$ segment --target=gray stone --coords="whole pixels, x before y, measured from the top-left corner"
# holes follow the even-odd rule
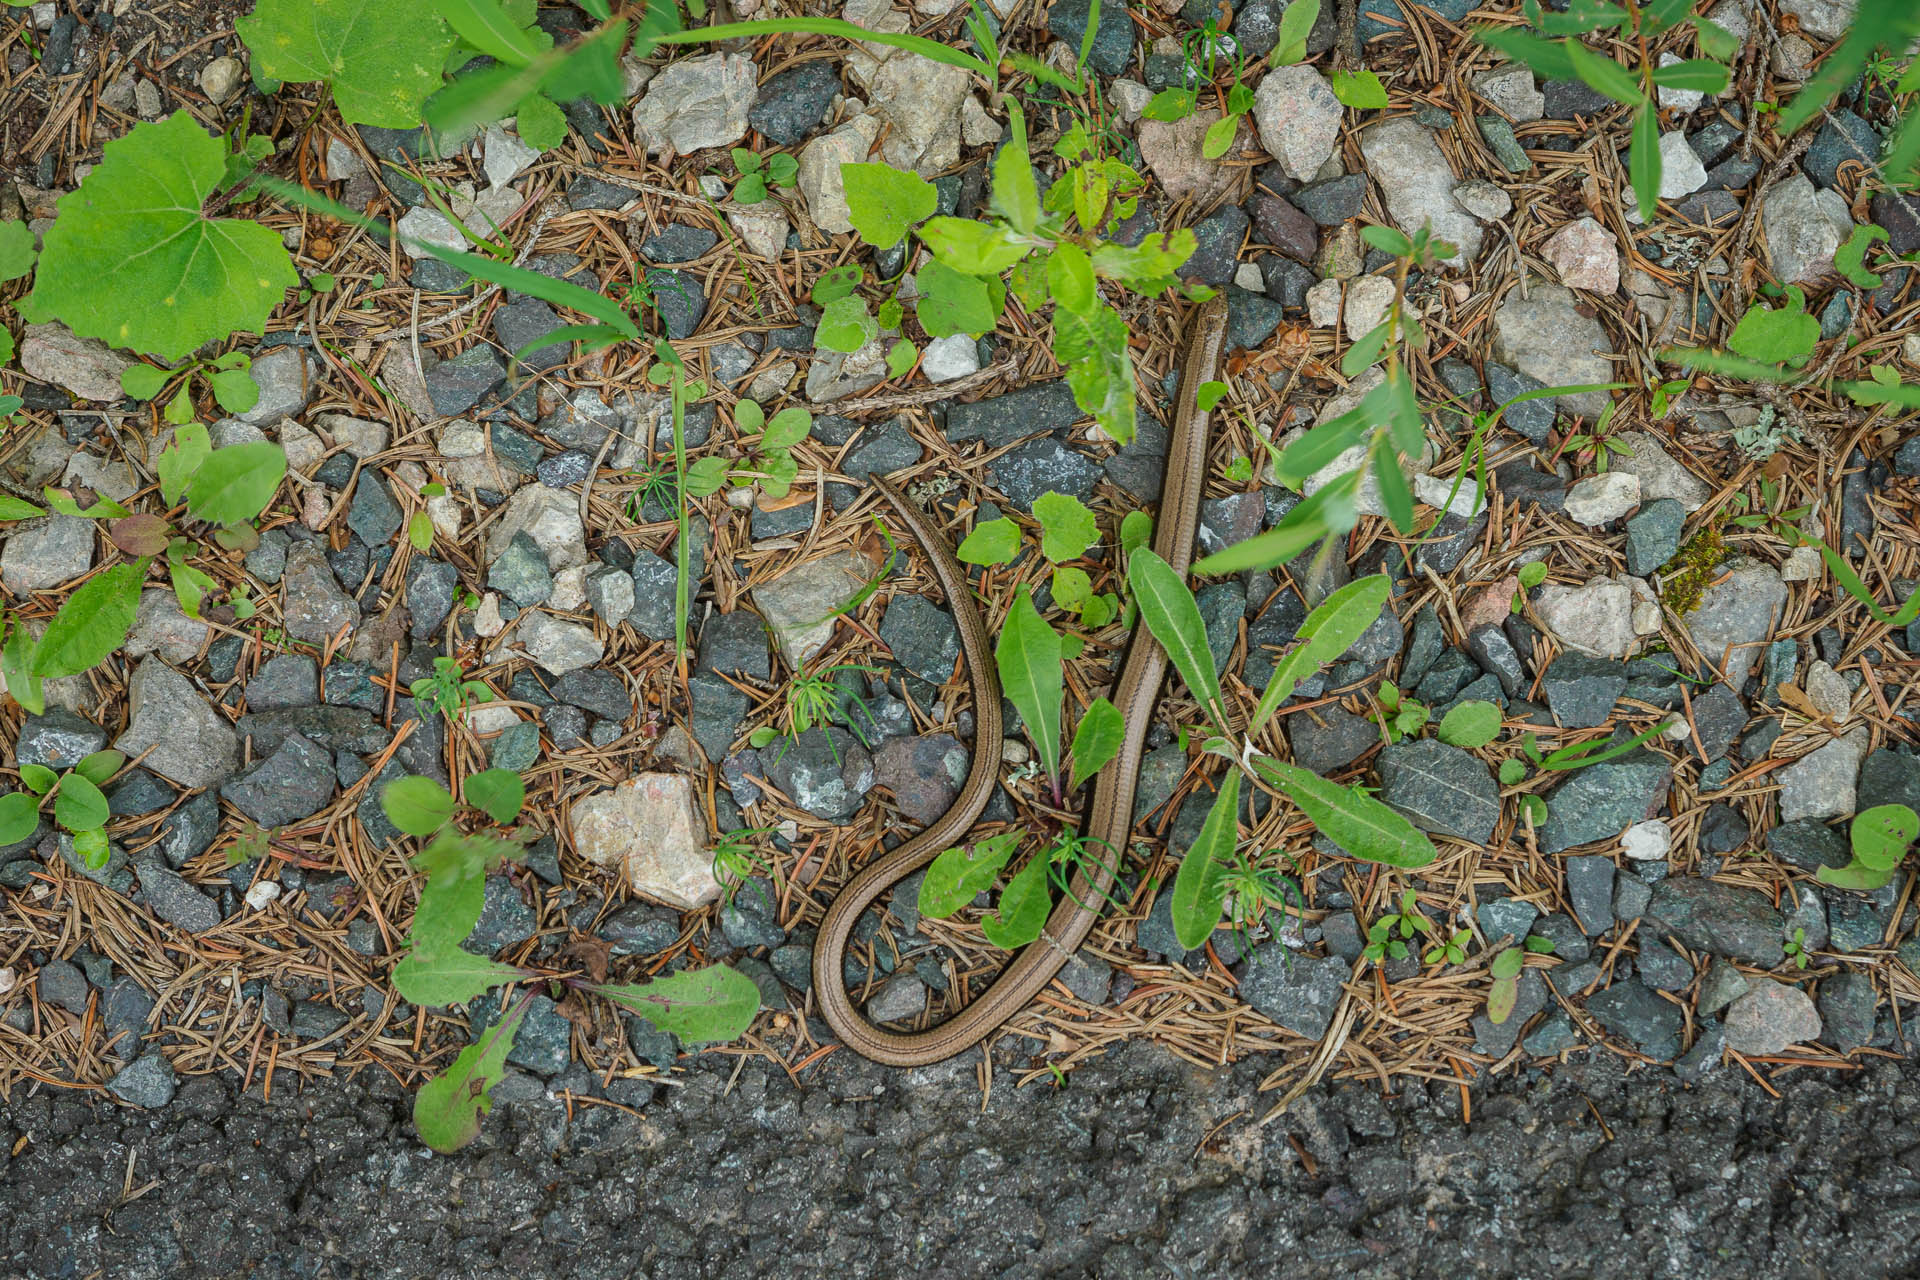
[[[1013,392],[967,404],[953,405],[947,410],[946,437],[956,444],[980,439],[994,450],[1036,433],[1053,433],[1088,416],[1079,409],[1065,380],[1028,385]]]
[[[1547,386],[1594,384],[1611,381],[1611,364],[1600,354],[1613,349],[1597,319],[1581,313],[1577,297],[1562,286],[1533,281],[1524,292],[1517,289],[1506,294],[1494,317],[1494,355],[1497,360]],[[1605,409],[1607,393],[1589,392],[1558,397],[1561,410],[1591,419]]]
[[[1679,1006],[1663,998],[1637,981],[1620,981],[1587,999],[1586,1010],[1611,1033],[1623,1037],[1649,1057],[1664,1061],[1677,1057],[1681,1050],[1681,1035],[1686,1018]]]
[[[1351,965],[1336,956],[1313,958],[1295,954],[1277,942],[1266,943],[1253,950],[1239,983],[1240,998],[1284,1029],[1315,1042],[1324,1037],[1342,997],[1343,985],[1351,974]]]
[[[534,936],[538,928],[537,917],[522,899],[520,892],[507,876],[496,874],[485,877],[482,909],[473,929],[462,943],[463,949],[481,955],[493,955],[505,948],[514,946]]]
[[[505,376],[505,364],[488,344],[480,343],[426,371],[425,382],[435,413],[443,417],[459,416],[474,406]]]
[[[1017,446],[995,460],[989,467],[988,481],[1007,498],[1009,505],[1019,510],[1030,512],[1034,501],[1045,492],[1056,491],[1087,501],[1102,473],[1100,468],[1082,454],[1067,448],[1054,438],[1042,437]]]
[[[1762,204],[1762,229],[1770,266],[1775,277],[1783,284],[1815,282],[1832,271],[1835,250],[1852,233],[1852,219],[1846,199],[1834,190],[1817,190],[1805,175],[1795,171],[1768,191]]]
[[[890,599],[880,625],[880,636],[895,658],[911,672],[934,685],[943,684],[953,676],[961,652],[958,631],[950,614],[917,595],[900,592]]]
[[[1124,7],[1102,5],[1094,30],[1094,36],[1086,60],[1087,65],[1105,76],[1116,76],[1124,71],[1132,56],[1135,27]],[[1048,32],[1077,52],[1093,16],[1091,0],[1058,0],[1047,11]]]
[[[697,673],[689,680],[690,710],[694,737],[709,760],[724,759],[739,732],[749,707],[749,697],[721,677]]]
[[[164,1107],[173,1100],[176,1092],[176,1076],[168,1060],[157,1050],[151,1050],[117,1072],[108,1082],[107,1089],[123,1102],[146,1109]]]
[[[872,753],[874,779],[892,792],[897,806],[906,817],[925,827],[951,807],[967,774],[971,755],[958,740],[945,733],[915,737],[890,738]]]
[[[1469,266],[1478,255],[1483,233],[1479,223],[1459,205],[1451,193],[1458,180],[1431,133],[1407,117],[1400,117],[1369,126],[1361,135],[1361,148],[1370,175],[1379,184],[1392,220],[1409,236],[1428,226],[1436,238],[1455,244],[1459,254],[1443,266],[1456,270]]]
[[[1785,863],[1813,874],[1821,867],[1844,867],[1851,861],[1848,838],[1839,831],[1817,820],[1800,820],[1779,825],[1767,832],[1765,840],[1768,851]]]
[[[1654,816],[1665,800],[1671,769],[1668,761],[1641,747],[1622,756],[1578,769],[1548,797],[1548,817],[1537,833],[1541,850],[1555,853],[1596,841],[1616,839],[1627,827]]]
[[[674,613],[677,584],[677,565],[643,548],[635,550],[631,572],[634,602],[628,621],[648,640],[665,641],[674,638]]]
[[[1686,514],[1684,506],[1673,498],[1664,498],[1648,504],[1626,522],[1626,555],[1628,571],[1638,577],[1650,574],[1669,561],[1678,550]]]
[[[265,426],[299,414],[309,401],[314,385],[311,368],[306,353],[298,347],[283,345],[254,355],[249,370],[260,391],[255,406],[237,416],[243,421],[258,426]]]
[[[1583,1042],[1570,1018],[1564,1013],[1556,1010],[1534,1031],[1525,1037],[1522,1044],[1527,1053],[1537,1056],[1554,1055],[1578,1046]]]
[[[115,1042],[112,1049],[123,1062],[134,1059],[139,1055],[148,1020],[154,1007],[154,1001],[132,976],[123,976],[111,984],[102,1003],[102,1022],[107,1037]]]
[[[279,708],[312,706],[319,702],[319,675],[315,658],[301,654],[282,654],[267,660],[246,686],[247,703],[250,710],[257,711]]]
[[[360,614],[357,605],[341,588],[318,545],[301,542],[290,549],[282,582],[283,626],[289,636],[317,644],[326,644],[342,630],[358,623]]]
[[[1843,1052],[1849,1052],[1866,1045],[1872,1040],[1875,1027],[1877,996],[1871,976],[1863,972],[1851,970],[1821,981],[1816,1007],[1827,1042]]]
[[[504,550],[498,555],[489,569],[487,583],[489,589],[501,592],[521,608],[530,608],[546,601],[552,593],[553,581],[545,554],[531,536],[523,530],[515,532]]]
[[[1692,717],[1697,733],[1696,743],[1707,759],[1712,760],[1723,756],[1744,727],[1748,718],[1748,710],[1737,694],[1725,684],[1717,683],[1692,700]]]
[[[188,790],[214,786],[228,777],[238,765],[238,739],[232,727],[202,699],[189,680],[152,655],[142,660],[128,684],[129,727],[113,745],[131,757],[146,753],[144,767]]]
[[[868,1019],[877,1024],[915,1020],[925,1012],[929,990],[919,978],[910,974],[901,974],[884,982],[867,1003],[864,1011]]]
[[[171,867],[177,868],[209,849],[219,830],[220,814],[217,799],[210,791],[190,798],[163,821],[158,847]]]
[[[1612,907],[1615,919],[1619,921],[1630,921],[1642,918],[1650,901],[1652,886],[1637,875],[1618,875],[1615,880]]]
[[[1607,723],[1627,681],[1626,666],[1619,662],[1569,650],[1556,657],[1543,675],[1542,686],[1549,708],[1562,726],[1569,728],[1595,727]]]
[[[1589,936],[1597,936],[1613,925],[1612,902],[1616,867],[1610,858],[1596,855],[1568,858],[1563,861],[1569,903],[1576,919]]]
[[[1746,1056],[1765,1056],[1780,1053],[1793,1044],[1813,1041],[1822,1034],[1822,1023],[1813,1001],[1800,988],[1763,978],[1753,979],[1751,989],[1730,1004],[1724,1019],[1727,1047]]]
[[[1857,806],[1862,811],[1883,805],[1902,804],[1920,813],[1920,760],[1882,747],[1868,755],[1859,772],[1857,791]]]
[[[1516,943],[1523,941],[1539,916],[1538,908],[1531,903],[1516,898],[1497,898],[1479,903],[1475,915],[1487,943],[1492,945],[1509,936]]]
[[[804,141],[819,131],[832,100],[842,89],[833,61],[808,61],[774,76],[761,85],[748,117],[750,125],[778,146],[790,146]]]
[[[93,563],[95,521],[75,517],[53,515],[10,525],[0,555],[0,581],[12,592],[21,595],[48,590],[86,573]]]
[[[379,472],[367,468],[356,481],[347,519],[348,527],[370,547],[380,547],[389,542],[401,527],[404,517]]]
[[[1782,917],[1763,894],[1754,890],[1689,876],[1668,878],[1655,886],[1643,928],[1650,928],[1658,936],[1673,935],[1691,950],[1707,951],[1724,958],[1771,968],[1782,962]]]
[[[170,870],[159,857],[148,855],[136,865],[146,904],[158,918],[191,934],[203,933],[218,926],[223,917],[215,901]]]
[[[332,797],[335,781],[330,751],[298,734],[290,734],[270,756],[221,788],[221,796],[256,822],[266,826],[284,826],[304,819],[322,810]]]
[[[77,1015],[85,1015],[90,1001],[90,991],[86,978],[77,966],[64,960],[50,960],[41,966],[37,978],[37,995],[41,1002],[57,1006]]]
[[[701,627],[699,641],[699,665],[702,670],[764,682],[771,678],[771,664],[765,624],[759,615],[740,608],[731,612],[712,614]]]
[[[417,556],[408,567],[406,590],[406,605],[410,618],[410,635],[417,640],[429,639],[438,631],[452,611],[459,582],[458,568],[448,562]]]
[[[1525,969],[1518,980],[1515,1002],[1507,1018],[1496,1025],[1485,1012],[1474,1014],[1471,1023],[1475,1036],[1474,1051],[1501,1059],[1513,1049],[1526,1025],[1547,1006],[1548,990],[1537,969]]]
[[[551,687],[553,697],[560,701],[586,710],[599,717],[622,723],[633,715],[633,698],[617,674],[605,668],[583,668],[563,675]]]
[[[1752,988],[1749,979],[1725,959],[1716,958],[1710,962],[1697,996],[1697,1012],[1701,1015],[1716,1013]]]
[[[1780,816],[1784,823],[1810,818],[1817,819],[1851,817],[1856,807],[1856,780],[1870,740],[1869,731],[1862,727],[1801,757],[1778,772]]]
[[[851,734],[837,727],[810,729],[773,754],[777,757],[767,770],[767,778],[798,806],[817,817],[838,823],[858,811],[875,780],[872,758]]]
[[[1385,746],[1378,761],[1382,782],[1380,798],[1424,830],[1482,845],[1490,840],[1500,817],[1499,789],[1484,763],[1466,751],[1430,739]]]
[[[749,58],[732,53],[717,52],[674,62],[652,78],[632,112],[634,136],[650,153],[683,156],[708,148],[732,145],[744,136],[755,95],[758,69]]]
[[[1648,986],[1658,991],[1683,991],[1692,981],[1695,973],[1692,965],[1671,948],[1656,939],[1648,938],[1640,940],[1637,958],[1638,977]]]
[[[1379,729],[1372,721],[1346,711],[1335,704],[1306,709],[1287,718],[1287,733],[1295,764],[1326,777],[1347,766],[1381,741]]]
[[[107,732],[63,707],[53,707],[44,715],[27,715],[15,744],[16,761],[22,765],[39,765],[58,771],[69,769],[86,757],[104,748],[107,740]]]

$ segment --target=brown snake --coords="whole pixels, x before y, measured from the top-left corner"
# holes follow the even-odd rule
[[[992,646],[964,571],[936,526],[899,488],[875,475],[872,481],[927,552],[958,626],[976,721],[971,767],[956,801],[937,821],[859,871],[832,902],[821,925],[813,961],[813,988],[827,1021],[845,1044],[869,1059],[892,1066],[920,1066],[947,1059],[983,1040],[1045,988],[1088,936],[1115,876],[1108,866],[1076,871],[1071,892],[1053,911],[1039,939],[1022,950],[980,997],[945,1022],[925,1031],[905,1034],[876,1029],[854,1006],[845,987],[842,964],[853,928],[863,912],[890,888],[963,839],[988,801],[1002,758],[1001,694]],[[1196,404],[1200,385],[1216,377],[1225,342],[1225,301],[1217,296],[1201,305],[1189,325],[1154,550],[1183,576],[1190,562],[1204,480],[1209,415]],[[1122,715],[1125,731],[1120,750],[1096,776],[1084,833],[1095,846],[1123,855],[1130,842],[1134,794],[1143,748],[1166,666],[1166,653],[1144,626],[1135,626],[1111,699]]]

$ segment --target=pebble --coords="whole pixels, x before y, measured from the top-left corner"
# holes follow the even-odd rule
[[[1381,799],[1425,831],[1483,845],[1490,840],[1500,817],[1499,790],[1485,764],[1467,751],[1428,738],[1384,747],[1380,755]]]
[[[1238,983],[1241,998],[1282,1028],[1314,1042],[1325,1036],[1341,998],[1344,983],[1351,974],[1351,965],[1336,956],[1313,958],[1296,955],[1278,942],[1267,942],[1252,950]]]
[[[643,96],[631,111],[635,137],[651,154],[686,155],[709,148],[727,146],[739,141],[747,131],[750,109],[755,105],[758,75],[754,62],[737,54],[718,52],[671,63],[651,79]]]
[[[1494,316],[1494,358],[1546,386],[1601,384],[1611,380],[1612,366],[1600,353],[1613,349],[1597,318],[1584,312],[1574,295],[1562,286],[1535,281],[1525,292],[1516,288],[1505,295]],[[1558,397],[1563,411],[1597,419],[1608,401],[1606,392],[1589,392]]]
[[[1759,647],[1769,637],[1786,598],[1786,589],[1775,568],[1745,557],[1735,557],[1715,569],[1716,580],[1702,593],[1700,603],[1685,619],[1693,642],[1707,662],[1724,672],[1727,682],[1737,691],[1751,671]]]
[[[1653,819],[1633,825],[1621,835],[1622,850],[1628,858],[1637,861],[1658,861],[1666,859],[1672,847],[1673,832],[1664,820]]]
[[[1817,190],[1806,175],[1796,172],[1769,190],[1762,204],[1762,225],[1769,263],[1774,276],[1784,284],[1818,281],[1832,270],[1834,250],[1851,234],[1853,224],[1845,199],[1837,191]]]
[[[150,1109],[164,1107],[174,1099],[177,1086],[175,1073],[167,1059],[157,1050],[150,1050],[112,1076],[107,1083],[108,1090],[121,1100],[135,1106]]]
[[[1779,801],[1781,822],[1790,823],[1804,819],[1827,819],[1849,817],[1855,812],[1857,778],[1870,741],[1869,731],[1862,727],[1805,755],[1779,771],[1775,776],[1780,784]]]
[[[1393,222],[1409,236],[1430,225],[1434,237],[1454,244],[1460,252],[1443,269],[1464,270],[1477,257],[1483,238],[1479,223],[1452,198],[1457,179],[1430,132],[1408,118],[1402,117],[1371,125],[1361,134],[1361,147],[1370,175],[1379,184]]]
[[[1600,657],[1623,658],[1637,649],[1639,641],[1632,625],[1633,592],[1621,581],[1598,576],[1579,588],[1548,582],[1535,591],[1531,607],[1549,632],[1563,645]]]
[[[842,551],[802,563],[752,589],[752,597],[788,664],[797,671],[833,637],[837,619],[831,613],[858,592],[873,572],[873,563],[858,552]],[[765,640],[760,637],[759,679],[767,679]],[[760,620],[752,619],[756,629]]]
[[[1541,850],[1554,853],[1585,844],[1618,839],[1629,826],[1649,819],[1666,801],[1672,766],[1663,758],[1641,747],[1615,758],[1577,770],[1548,797],[1548,819],[1539,827],[1538,838]]]
[[[222,105],[238,90],[245,76],[245,70],[239,60],[229,55],[223,55],[209,60],[202,68],[198,77],[199,87],[215,105]]]
[[[576,852],[587,861],[623,873],[631,890],[683,910],[693,910],[721,897],[722,888],[713,876],[706,824],[695,801],[695,780],[679,774],[642,773],[609,789],[595,792],[574,801],[569,814],[569,828]]]
[[[1543,255],[1558,273],[1564,286],[1610,296],[1618,291],[1620,280],[1620,261],[1615,237],[1590,216],[1584,216],[1566,224],[1543,245]]]
[[[1271,69],[1260,82],[1252,110],[1263,148],[1274,157],[1284,174],[1301,182],[1311,181],[1333,153],[1345,112],[1325,78],[1311,66],[1297,64]]]
[[[1453,199],[1469,213],[1484,222],[1496,221],[1505,217],[1512,212],[1512,200],[1502,188],[1483,179],[1473,179],[1456,185],[1452,190]]]
[[[1813,1000],[1800,988],[1764,978],[1754,978],[1747,992],[1736,999],[1728,1006],[1724,1021],[1727,1047],[1746,1056],[1762,1056],[1780,1053],[1792,1045],[1817,1040],[1822,1032],[1822,1023]]]
[[[1544,673],[1542,685],[1550,710],[1564,728],[1595,727],[1607,723],[1627,682],[1626,666],[1620,662],[1575,651],[1567,651],[1556,657]]]
[[[1520,63],[1507,63],[1480,73],[1472,80],[1473,92],[1517,124],[1540,120],[1545,112],[1545,95],[1536,87],[1531,69]]]
[[[1661,498],[1644,504],[1640,511],[1626,521],[1626,561],[1629,574],[1645,577],[1671,560],[1678,550],[1687,512],[1683,504],[1673,498]]]
[[[1564,509],[1569,518],[1585,526],[1597,528],[1608,524],[1632,511],[1641,501],[1639,478],[1631,473],[1609,470],[1576,482],[1568,491]]]

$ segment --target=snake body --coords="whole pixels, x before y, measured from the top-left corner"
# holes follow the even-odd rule
[[[920,508],[894,485],[876,476],[871,480],[926,552],[955,617],[976,720],[971,765],[955,802],[937,821],[859,871],[832,901],[820,927],[813,962],[813,988],[825,1018],[844,1043],[869,1059],[891,1066],[919,1066],[945,1060],[978,1043],[1026,1005],[1052,980],[1090,933],[1131,836],[1134,795],[1143,749],[1167,662],[1165,651],[1144,626],[1135,627],[1110,699],[1122,715],[1124,734],[1120,750],[1097,774],[1083,833],[1095,847],[1114,854],[1094,861],[1110,864],[1076,872],[1071,892],[1055,907],[1039,939],[1022,949],[983,994],[950,1019],[925,1031],[905,1034],[878,1029],[855,1008],[844,985],[843,960],[855,925],[864,911],[883,894],[965,837],[989,799],[1002,757],[1001,693],[990,639],[964,571],[939,530]],[[1204,479],[1209,414],[1197,405],[1201,384],[1216,378],[1225,343],[1226,307],[1217,296],[1200,305],[1189,325],[1153,550],[1183,576],[1190,563]]]

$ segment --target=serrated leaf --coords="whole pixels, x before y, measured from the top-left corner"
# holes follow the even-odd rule
[[[1175,935],[1182,946],[1190,950],[1203,945],[1220,919],[1228,887],[1226,876],[1238,837],[1239,772],[1229,770],[1192,845],[1186,850],[1172,886],[1171,915]]]
[[[1037,855],[1003,888],[996,914],[980,920],[982,932],[992,944],[1005,950],[1014,951],[1035,941],[1044,927],[1051,904],[1051,897],[1048,885],[1048,859]]]
[[[217,449],[200,465],[186,489],[185,497],[189,513],[196,518],[220,526],[233,526],[252,520],[266,508],[287,472],[286,452],[276,442],[258,441]]]
[[[1401,815],[1373,797],[1322,779],[1310,771],[1262,756],[1255,759],[1255,770],[1280,790],[1328,837],[1355,858],[1403,868],[1416,868],[1432,862],[1438,853],[1430,840]]]
[[[1101,697],[1090,703],[1077,725],[1072,744],[1071,787],[1076,788],[1092,777],[1115,757],[1123,741],[1125,728],[1123,718],[1117,708],[1107,698]]]
[[[1883,282],[1883,275],[1864,269],[1865,254],[1874,243],[1889,240],[1889,232],[1875,223],[1855,225],[1847,240],[1834,251],[1834,268],[1852,283],[1863,288],[1878,288]]]
[[[389,821],[403,832],[418,837],[426,837],[438,831],[450,819],[454,805],[453,799],[446,789],[430,778],[415,776],[396,778],[381,790],[381,806]]]
[[[465,779],[462,789],[466,802],[485,811],[494,822],[502,824],[510,822],[520,813],[525,797],[524,783],[519,774],[507,769],[493,768],[472,775]]]
[[[977,895],[990,887],[1001,869],[1018,849],[1023,833],[1014,831],[992,836],[977,842],[971,849],[956,847],[945,850],[929,865],[918,895],[919,912],[924,916],[941,919],[949,917],[972,901]]]
[[[977,524],[961,543],[956,552],[957,558],[966,563],[980,565],[996,565],[1009,563],[1018,551],[1021,536],[1019,526],[1009,518],[1002,517]]]
[[[1049,490],[1034,500],[1032,510],[1042,529],[1041,552],[1050,562],[1059,563],[1081,557],[1098,539],[1098,527],[1093,513],[1074,496]]]
[[[497,1024],[483,1032],[476,1042],[464,1048],[446,1072],[427,1081],[416,1094],[413,1113],[417,1133],[428,1148],[451,1155],[478,1137],[481,1117],[491,1110],[490,1088],[506,1073],[506,1059],[529,1006],[517,1003]]]
[[[932,216],[938,207],[938,193],[934,185],[912,172],[896,169],[887,164],[843,162],[840,169],[849,217],[856,233],[875,249],[889,249],[898,244],[911,227]]]
[[[1136,396],[1128,350],[1126,324],[1112,308],[1102,303],[1086,314],[1057,310],[1054,317],[1053,355],[1066,370],[1066,378],[1078,408],[1094,417],[1104,431],[1121,446],[1131,442],[1135,432]]]
[[[33,673],[41,678],[59,678],[90,670],[123,644],[135,620],[147,562],[115,565],[89,579],[70,595],[48,625],[34,652]]]
[[[816,346],[829,350],[849,354],[858,350],[879,334],[878,322],[869,314],[865,301],[850,295],[836,299],[825,306],[815,332]]]
[[[1776,364],[1803,359],[1811,354],[1820,337],[1819,319],[1804,312],[1804,292],[1797,286],[1788,286],[1782,307],[1770,309],[1763,303],[1755,302],[1741,318],[1727,339],[1728,347],[1741,356],[1768,364]]]
[[[0,847],[16,844],[31,836],[38,826],[39,820],[38,807],[33,796],[21,791],[0,796]]]
[[[1028,587],[1019,585],[995,647],[995,660],[1002,687],[1018,711],[1049,778],[1057,777],[1060,751],[1063,685],[1061,639],[1034,607]]]
[[[225,171],[225,150],[184,110],[159,123],[142,123],[105,146],[102,161],[74,192],[60,198],[55,224],[47,231],[33,290],[21,303],[21,312],[34,320],[57,318],[78,334],[173,360],[187,355],[202,344],[240,330],[259,333],[286,291],[299,281],[279,234],[250,220],[205,218],[201,205],[216,190]]]
[[[937,259],[922,267],[915,278],[920,293],[915,303],[917,318],[931,339],[963,334],[977,338],[996,327],[1005,296],[1005,285],[996,277],[975,276],[958,272]]]
[[[1456,705],[1445,714],[1435,734],[1442,743],[1468,749],[1480,747],[1492,742],[1498,735],[1503,721],[1503,715],[1499,707],[1489,701],[1469,700]]]
[[[1179,573],[1149,547],[1134,551],[1128,562],[1128,581],[1144,621],[1198,701],[1217,725],[1225,723],[1225,706],[1203,620],[1194,597]]]
[[[76,772],[70,772],[62,778],[55,796],[54,819],[61,827],[73,833],[97,829],[104,826],[111,816],[108,803],[97,785],[92,781]]]
[[[387,0],[259,0],[252,14],[235,22],[235,28],[252,53],[255,72],[286,82],[326,81],[344,121],[404,129],[419,125],[424,103],[441,85],[441,69],[455,43],[454,33],[437,15],[415,4],[399,15]]]
[[[732,1040],[745,1032],[760,1007],[760,992],[749,977],[725,965],[713,965],[703,969],[683,971],[644,983],[593,987],[595,991],[689,1044]]]

